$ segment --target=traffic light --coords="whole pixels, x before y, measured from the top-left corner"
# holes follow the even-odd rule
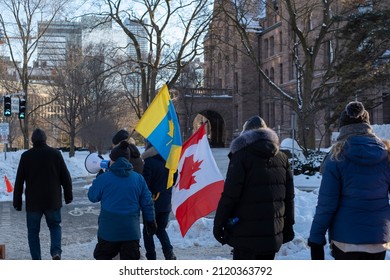
[[[21,119],[25,119],[26,103],[25,99],[20,99],[19,102],[19,111],[18,118]]]
[[[11,96],[7,95],[5,95],[4,98],[4,116],[9,117],[7,116],[11,116]]]

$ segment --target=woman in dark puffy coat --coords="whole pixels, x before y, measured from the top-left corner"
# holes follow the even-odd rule
[[[287,156],[279,150],[279,140],[277,135],[272,129],[268,128],[263,120],[258,116],[254,116],[245,123],[243,131],[240,136],[233,140],[229,155],[230,160],[223,192],[215,215],[213,232],[216,239],[222,244],[226,243],[234,248],[233,253],[233,259],[240,260],[259,259],[273,259],[283,243],[293,240],[294,236],[293,226],[294,222],[294,188],[293,179]],[[233,226],[228,222],[234,218],[238,218]]]

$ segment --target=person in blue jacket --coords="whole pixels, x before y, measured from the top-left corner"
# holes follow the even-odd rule
[[[98,220],[98,229],[97,234],[98,242],[93,253],[96,260],[109,260],[114,258],[118,253],[121,260],[136,260],[140,259],[140,239],[141,235],[140,224],[140,210],[143,216],[145,232],[150,235],[154,234],[156,230],[156,226],[154,210],[154,205],[151,194],[145,181],[142,175],[133,171],[133,167],[129,161],[130,157],[129,143],[125,141],[121,141],[110,153],[110,165],[108,171],[101,174],[94,181],[88,191],[88,197],[91,202],[101,202],[101,209]]]
[[[347,104],[340,118],[340,133],[336,142],[333,146],[322,167],[322,177],[316,210],[311,227],[308,244],[311,248],[311,259],[324,259],[324,246],[327,242],[326,237],[327,232],[332,251],[332,256],[337,260],[383,260],[386,256],[386,250],[390,250],[390,209],[389,202],[390,172],[389,151],[384,142],[374,134],[369,121],[369,115],[361,102],[355,101]]]

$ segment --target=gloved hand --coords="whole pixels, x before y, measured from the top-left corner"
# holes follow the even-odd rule
[[[102,169],[100,169],[96,176],[96,178],[100,175],[104,173],[105,171]]]
[[[65,204],[70,204],[72,201],[72,199],[67,199],[69,200],[65,200]]]
[[[14,206],[14,209],[17,211],[22,211],[22,207],[20,206]]]
[[[311,251],[311,259],[314,260],[323,260],[325,259],[324,254],[324,246],[319,244],[313,243],[309,241],[308,242],[309,247],[310,245]]]
[[[226,244],[226,240],[227,238],[225,230],[224,231],[223,227],[218,226],[214,226],[213,229],[213,234],[216,240],[222,244],[222,245]]]
[[[151,221],[148,221],[144,222],[144,225],[146,233],[148,236],[152,236],[156,233],[157,229],[157,224],[155,220]]]
[[[284,244],[293,240],[295,236],[294,230],[293,230],[292,226],[290,227],[284,228],[283,233],[283,244]]]

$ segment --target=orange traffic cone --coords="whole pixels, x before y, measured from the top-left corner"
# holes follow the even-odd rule
[[[7,177],[8,176],[4,175],[4,179],[6,184],[7,193],[8,191],[9,193],[13,191],[13,187],[11,183]]]

